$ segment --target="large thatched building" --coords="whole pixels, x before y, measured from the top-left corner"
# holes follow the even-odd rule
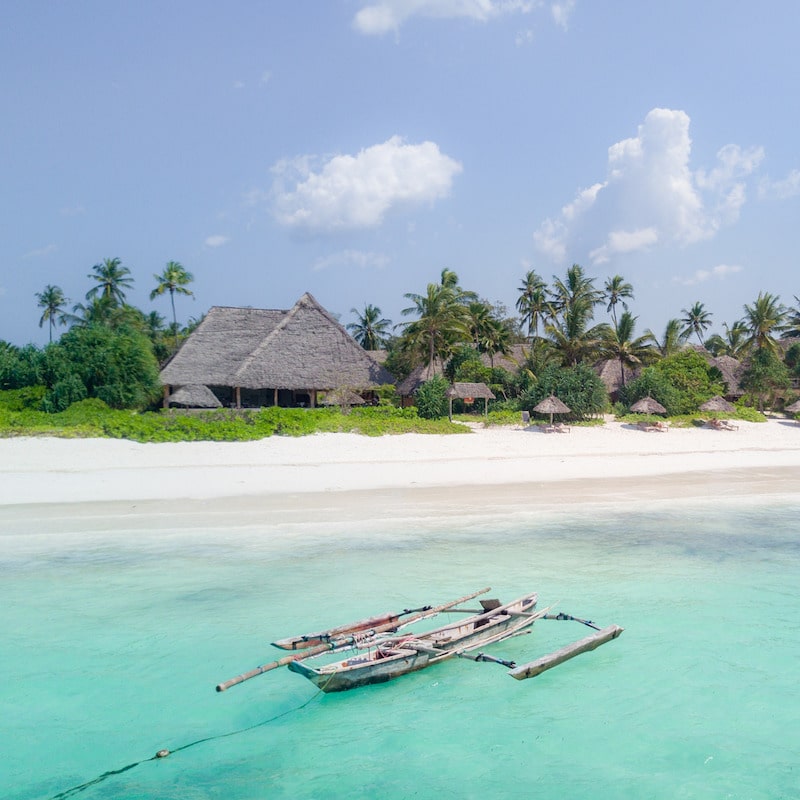
[[[290,310],[271,310],[247,308],[212,307],[200,324],[160,373],[166,400],[175,387],[206,385],[224,405],[236,407],[286,406],[317,406],[317,393],[343,388],[365,393],[380,385],[394,383],[391,375],[367,353],[310,294],[306,292]]]

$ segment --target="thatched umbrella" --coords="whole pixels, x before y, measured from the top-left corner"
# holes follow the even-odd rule
[[[635,413],[650,414],[666,414],[666,408],[650,396],[647,396],[634,403],[630,408],[631,411]]]
[[[553,394],[543,400],[532,409],[535,413],[550,414],[550,423],[552,426],[554,414],[563,414],[570,413],[571,409]]]
[[[333,405],[348,406],[364,404],[365,400],[357,393],[347,388],[337,388],[327,393],[325,397],[322,401],[322,405],[333,406]]]
[[[735,411],[735,406],[720,396],[714,396],[699,407],[700,411],[718,412],[731,413]]]
[[[791,413],[800,413],[800,399],[792,404],[784,408],[784,410]]]
[[[180,387],[168,397],[168,404],[179,405],[188,408],[218,408],[223,405],[214,394],[207,386],[194,384]]]

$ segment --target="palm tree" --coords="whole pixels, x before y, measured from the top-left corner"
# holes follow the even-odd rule
[[[481,301],[473,301],[467,306],[469,331],[473,343],[479,352],[489,353],[490,363],[493,368],[493,358],[496,353],[507,353],[509,348],[511,339],[510,330],[497,317],[488,303]]]
[[[781,304],[779,296],[760,292],[752,306],[746,304],[744,308],[745,314],[744,323],[750,335],[745,344],[747,349],[756,351],[767,350],[775,355],[778,351],[779,345],[772,333],[783,330],[787,312],[786,308]]]
[[[710,327],[711,321],[712,313],[705,310],[704,304],[698,301],[689,309],[682,309],[682,313],[685,315],[681,320],[684,326],[682,333],[687,339],[692,333],[695,333],[702,348],[703,345],[702,334]]]
[[[729,327],[727,323],[723,323],[723,327],[725,331],[724,337],[719,334],[712,335],[706,342],[706,347],[715,357],[724,355],[739,359],[745,354],[746,348],[746,341],[748,333],[748,327],[744,321],[738,320]]]
[[[79,303],[73,305],[72,312],[64,315],[69,324],[84,327],[93,324],[101,324],[106,325],[110,324],[113,312],[115,307],[111,298],[102,295],[98,297],[93,297],[87,304]]]
[[[427,359],[429,364],[434,365],[437,358],[443,364],[457,342],[466,340],[469,336],[468,316],[466,307],[461,303],[460,296],[452,287],[439,284],[428,284],[426,295],[409,293],[404,295],[414,305],[403,310],[402,315],[416,314],[419,319],[405,324],[402,346]]]
[[[619,275],[607,279],[604,288],[603,297],[607,302],[607,312],[611,313],[615,328],[617,324],[616,308],[617,304],[621,304],[624,310],[629,310],[625,299],[633,299],[633,288],[631,284],[626,282],[623,277]]]
[[[561,351],[564,363],[574,365],[583,360],[593,358],[608,325],[603,324],[588,328],[593,317],[594,307],[600,300],[602,295],[594,286],[594,279],[586,277],[581,266],[575,264],[567,270],[565,281],[554,277],[552,297],[548,312],[551,321],[545,325],[545,329],[557,348]]]
[[[53,336],[53,332],[56,322],[66,326],[68,317],[64,309],[68,301],[60,287],[53,285],[47,285],[43,291],[35,294],[38,301],[38,306],[44,310],[39,321],[39,327],[42,328],[45,321],[49,321],[49,340],[52,344]]]
[[[123,290],[132,288],[133,279],[129,277],[131,271],[122,265],[119,258],[107,259],[101,263],[94,265],[91,272],[87,277],[95,281],[97,285],[91,288],[86,295],[86,299],[90,300],[98,296],[110,300],[116,306],[125,304],[125,294]]]
[[[352,333],[356,341],[366,350],[378,350],[385,346],[386,342],[390,335],[391,320],[381,318],[381,309],[370,304],[365,304],[363,313],[352,307],[351,312],[356,315],[356,322],[346,324],[346,329]]]
[[[520,313],[523,325],[527,324],[529,339],[538,336],[539,324],[544,322],[548,305],[546,283],[535,271],[531,270],[526,273],[523,283],[519,288],[520,295],[516,303],[516,308]]]
[[[654,350],[647,335],[634,338],[635,323],[637,319],[626,310],[621,315],[617,323],[612,327],[608,327],[602,340],[602,350],[608,357],[617,359],[620,364],[622,385],[625,386],[625,366],[634,367],[652,360],[655,354]]]
[[[790,307],[787,311],[786,325],[783,331],[783,337],[787,338],[800,337],[800,297],[795,295],[794,299],[797,304],[795,307]]]
[[[645,332],[645,338],[655,347],[662,357],[666,358],[678,352],[685,342],[687,335],[681,331],[681,320],[674,318],[669,320],[666,324],[663,337],[660,341],[654,332],[648,328]]]
[[[193,297],[193,292],[185,287],[193,281],[193,275],[185,270],[179,262],[169,261],[166,265],[161,275],[152,276],[158,283],[156,287],[150,294],[151,300],[169,290],[173,316],[173,327],[175,335],[175,346],[178,347],[178,330],[174,298],[176,293]]]

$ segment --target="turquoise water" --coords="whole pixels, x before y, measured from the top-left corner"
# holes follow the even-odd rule
[[[128,535],[98,530],[82,539],[70,535],[0,536],[0,665],[1,796],[10,800],[63,796],[86,798],[456,798],[800,798],[796,737],[800,724],[800,537],[797,530],[800,503],[784,500],[754,505],[551,517],[461,521],[456,531],[444,525],[331,534],[329,525],[307,525],[299,535],[272,537],[269,525],[238,530],[208,529],[187,538],[162,519],[156,530]],[[451,661],[384,685],[333,695],[319,695],[310,683],[282,668],[218,695],[214,684],[280,655],[267,643],[279,637],[406,606],[442,602],[487,585],[505,602],[534,587],[542,605],[626,628],[621,638],[529,681],[514,682],[498,664]],[[538,622],[533,633],[493,647],[492,653],[524,663],[588,633],[576,622]],[[158,749],[192,745],[162,760],[149,760]],[[137,766],[70,793],[103,774],[142,761]]]

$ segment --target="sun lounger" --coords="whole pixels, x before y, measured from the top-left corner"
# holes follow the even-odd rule
[[[569,433],[571,430],[571,428],[563,423],[554,423],[543,426],[543,431],[546,433]]]

